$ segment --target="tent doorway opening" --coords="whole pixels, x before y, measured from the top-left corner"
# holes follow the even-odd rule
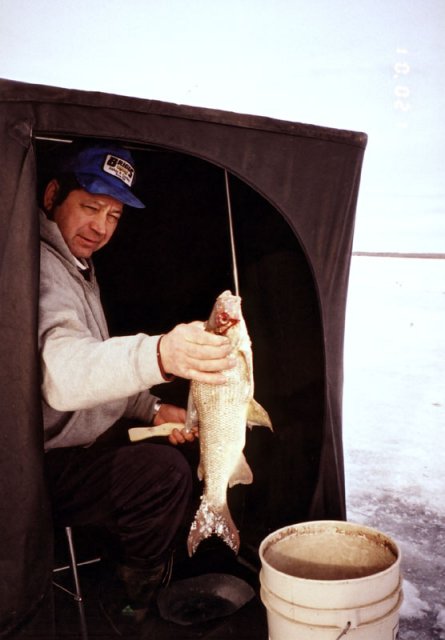
[[[265,535],[276,528],[307,519],[318,478],[325,409],[325,368],[322,325],[318,295],[310,265],[295,232],[277,208],[252,186],[233,174],[229,174],[230,196],[239,286],[243,310],[253,347],[256,399],[270,412],[275,432],[259,428],[248,433],[245,453],[255,476],[251,486],[238,486],[229,491],[231,509],[240,531],[242,543],[256,547]],[[137,165],[136,194],[146,205],[146,210],[127,209],[111,242],[94,256],[104,306],[112,336],[142,332],[154,334],[165,333],[178,323],[207,318],[217,295],[226,289],[235,290],[224,169],[202,158],[163,147],[127,143]],[[97,141],[92,139],[53,136],[47,132],[34,135],[39,190],[51,176],[60,154],[71,143]],[[176,381],[152,390],[166,401],[181,404],[186,402],[188,383]],[[192,463],[196,464],[196,452],[185,451]]]

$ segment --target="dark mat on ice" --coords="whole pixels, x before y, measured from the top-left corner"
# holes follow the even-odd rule
[[[255,596],[255,592],[249,584],[236,576],[220,573],[210,573],[174,582],[161,592],[158,599],[159,614],[166,620],[182,625],[198,624],[235,613]]]

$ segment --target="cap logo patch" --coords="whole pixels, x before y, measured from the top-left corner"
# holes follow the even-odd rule
[[[103,169],[105,172],[114,176],[123,182],[128,186],[131,187],[134,180],[135,171],[132,165],[128,162],[118,157],[111,154],[107,154],[103,167]]]

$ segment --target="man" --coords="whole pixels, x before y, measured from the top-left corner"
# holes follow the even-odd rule
[[[179,325],[163,336],[136,335],[110,338],[100,299],[91,255],[108,243],[117,227],[125,206],[144,208],[131,190],[135,177],[134,162],[129,152],[117,146],[105,144],[86,148],[72,156],[63,166],[60,174],[48,183],[44,192],[41,216],[41,271],[39,341],[42,369],[42,387],[47,477],[56,521],[62,524],[90,524],[105,526],[118,540],[118,570],[137,620],[143,619],[162,579],[166,563],[186,513],[191,494],[191,472],[182,454],[172,447],[149,443],[131,444],[106,437],[123,421],[136,420],[157,425],[166,422],[185,422],[185,409],[164,403],[150,393],[150,388],[176,376],[216,384],[225,383],[222,371],[233,366],[228,339],[205,332],[201,322]],[[195,436],[176,430],[169,439],[172,444],[181,444]]]

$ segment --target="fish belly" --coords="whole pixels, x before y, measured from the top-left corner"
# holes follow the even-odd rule
[[[244,457],[243,451],[245,444],[247,409],[252,394],[244,362],[240,357],[237,367],[227,372],[227,383],[223,385],[211,385],[195,382],[191,382],[191,391],[199,420],[200,462],[198,472],[199,476],[204,482],[204,490],[200,505],[191,528],[188,541],[189,554],[192,555],[201,541],[213,534],[220,536],[236,553],[239,547],[239,535],[227,505],[227,487],[239,483],[252,483],[252,473]]]

